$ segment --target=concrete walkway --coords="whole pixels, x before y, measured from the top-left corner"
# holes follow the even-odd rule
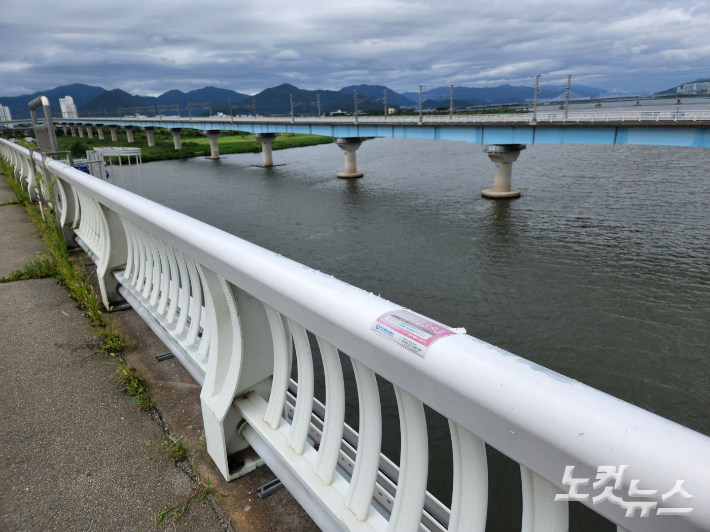
[[[235,481],[226,484],[205,451],[198,386],[175,359],[157,363],[154,356],[167,350],[133,310],[114,313],[119,328],[127,334],[131,343],[125,357],[148,382],[158,411],[150,414],[138,410],[111,377],[113,369],[105,356],[95,353],[97,344],[81,311],[53,278],[0,284],[0,480],[0,531],[73,530],[157,530],[152,520],[159,509],[180,504],[191,493],[187,473],[160,453],[160,443],[168,432],[194,449],[191,459],[202,479],[210,478],[217,491],[227,497],[196,503],[178,526],[164,526],[161,530],[209,531],[231,529],[239,532],[293,531],[314,532],[319,530],[285,488],[262,500],[254,496],[257,487],[275,478],[266,466]],[[0,207],[0,278],[21,267],[30,259],[38,256],[44,248],[21,206],[9,205]],[[0,198],[7,196],[8,186],[0,173]]]
[[[152,518],[164,505],[174,506],[184,500],[190,492],[187,474],[160,453],[160,441],[166,437],[161,425],[136,408],[111,377],[113,369],[105,356],[96,353],[96,340],[86,326],[86,319],[62,287],[52,278],[0,284],[0,373],[2,380],[0,387],[0,530],[13,531],[59,530],[132,531],[156,530]],[[16,205],[0,206],[0,277],[20,267],[43,249],[23,209]],[[216,531],[225,529],[209,501],[194,504],[184,519],[184,530]],[[0,190],[7,187],[3,175]]]

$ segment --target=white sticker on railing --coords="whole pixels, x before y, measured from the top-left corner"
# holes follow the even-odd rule
[[[444,325],[406,310],[396,310],[382,315],[374,322],[371,328],[377,334],[395,343],[420,356],[424,357],[430,345],[439,339],[456,333]]]

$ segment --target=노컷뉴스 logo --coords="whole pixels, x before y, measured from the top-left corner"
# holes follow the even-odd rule
[[[593,489],[604,488],[602,492],[592,498],[593,506],[607,501],[626,510],[625,517],[632,517],[636,515],[636,510],[640,510],[640,517],[649,517],[651,510],[656,510],[656,515],[687,515],[692,513],[693,508],[669,508],[659,507],[659,501],[624,500],[624,494],[616,495],[613,491],[622,489],[624,476],[628,465],[620,465],[617,470],[616,466],[599,466],[597,471],[596,480],[592,485]],[[591,495],[578,493],[579,487],[588,485],[590,478],[574,478],[574,466],[566,466],[563,476],[562,484],[570,487],[568,494],[556,494],[555,501],[587,501]],[[640,480],[631,480],[629,485],[628,498],[650,498],[656,496],[659,490],[655,489],[639,489]],[[667,492],[661,495],[661,501],[665,502],[672,497],[678,496],[690,501],[694,496],[687,492],[684,487],[684,480],[677,480],[674,486]]]

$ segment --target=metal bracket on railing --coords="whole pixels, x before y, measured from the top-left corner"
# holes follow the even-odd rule
[[[257,488],[257,494],[260,499],[263,499],[284,487],[283,483],[277,478]]]

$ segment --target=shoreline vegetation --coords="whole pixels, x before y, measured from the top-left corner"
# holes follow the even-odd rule
[[[172,136],[165,128],[156,128],[154,132],[155,147],[148,147],[146,133],[136,127],[133,134],[135,143],[128,143],[125,132],[119,129],[117,142],[111,142],[109,129],[104,128],[105,141],[98,139],[94,130],[94,138],[80,137],[72,137],[69,132],[65,137],[61,129],[57,130],[57,143],[60,151],[71,151],[75,158],[86,158],[86,151],[98,147],[136,147],[141,149],[142,162],[148,162],[191,158],[210,155],[209,139],[198,130],[184,130],[181,135],[182,149],[175,150]],[[240,153],[258,153],[262,151],[261,145],[250,133],[223,131],[218,139],[220,155]],[[282,133],[273,142],[272,149],[277,150],[310,146],[335,142],[332,137],[315,135]]]

